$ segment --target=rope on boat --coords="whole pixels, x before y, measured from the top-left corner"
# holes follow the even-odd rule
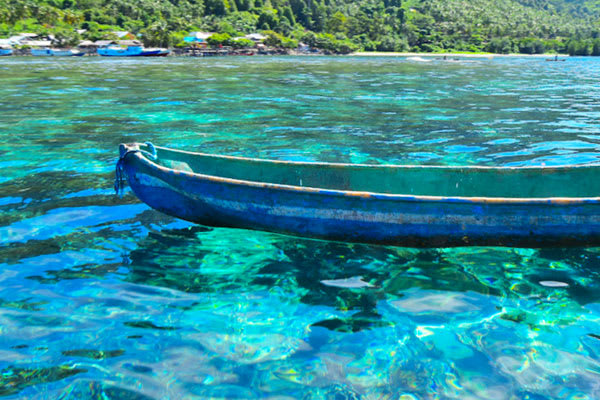
[[[150,142],[145,142],[146,146],[150,149],[150,152],[144,150],[138,149],[127,150],[124,154],[120,156],[116,164],[115,173],[115,180],[114,185],[115,193],[121,198],[122,198],[126,181],[125,174],[124,164],[125,158],[130,154],[135,153],[139,153],[154,161],[158,159],[157,154],[155,146]]]
[[[142,154],[154,161],[155,160],[157,159],[157,154],[155,146],[150,142],[149,141],[144,143],[150,148],[151,153],[146,152],[148,151],[140,150]]]

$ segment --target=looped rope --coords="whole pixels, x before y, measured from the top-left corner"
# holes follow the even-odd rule
[[[150,154],[149,152],[142,150],[140,150],[140,152],[153,161],[157,159],[157,154],[155,146],[150,142],[145,142],[145,143],[149,148],[151,152]]]
[[[115,173],[115,179],[114,186],[115,192],[121,199],[124,191],[124,186],[126,182],[125,175],[125,171],[123,166],[125,159],[129,154],[136,153],[140,153],[154,161],[158,159],[157,154],[155,146],[150,142],[145,142],[151,152],[139,149],[127,150],[124,154],[120,156],[116,164]]]

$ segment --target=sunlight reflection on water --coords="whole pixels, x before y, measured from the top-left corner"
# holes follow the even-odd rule
[[[0,396],[11,398],[93,398],[138,399],[181,398],[432,399],[599,398],[600,308],[598,249],[559,249],[533,250],[494,248],[410,249],[323,242],[259,232],[193,226],[148,209],[129,192],[120,200],[111,193],[114,166],[119,142],[143,141],[206,152],[285,159],[372,163],[518,165],[597,163],[600,137],[597,127],[600,60],[571,58],[560,66],[537,59],[513,58],[445,63],[439,59],[427,63],[399,58],[266,58],[131,60],[42,60],[17,57],[3,61],[0,79],[0,168],[0,335]]]

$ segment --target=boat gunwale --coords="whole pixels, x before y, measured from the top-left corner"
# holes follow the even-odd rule
[[[557,169],[589,168],[596,167],[600,167],[600,163],[572,165],[565,164],[548,166],[492,166],[470,165],[460,166],[462,165],[429,165],[407,164],[374,164],[326,162],[314,161],[301,161],[283,160],[267,159],[239,156],[225,155],[196,152],[159,146],[154,146],[157,149],[193,155],[208,157],[260,162],[279,164],[304,165],[316,165],[340,167],[392,168],[406,168],[423,169],[427,168],[442,169],[470,169],[493,170],[525,170],[542,169],[546,170]],[[139,143],[134,144],[139,146]]]
[[[296,192],[326,194],[348,197],[357,197],[387,200],[395,200],[416,202],[421,201],[448,203],[486,204],[551,205],[566,205],[595,204],[600,203],[600,197],[550,197],[528,198],[504,197],[487,197],[443,196],[396,194],[376,192],[343,190],[303,186],[281,184],[269,182],[252,181],[184,171],[166,167],[158,164],[139,151],[130,153],[126,156],[133,156],[151,168],[172,175],[183,175],[198,179],[221,183]],[[560,169],[587,168],[600,167],[600,163],[577,165],[539,166],[508,167],[504,166],[441,166],[429,165],[363,164],[315,162],[276,160],[193,152],[157,146],[156,149],[215,158],[264,162],[276,164],[309,165],[343,167],[352,167],[356,166],[371,168],[429,168],[452,169],[480,169],[485,170]],[[123,144],[125,150],[140,150],[140,142],[130,144]]]

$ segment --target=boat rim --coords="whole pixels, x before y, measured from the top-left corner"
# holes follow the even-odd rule
[[[182,175],[222,183],[297,192],[327,194],[349,197],[356,197],[388,200],[445,202],[483,204],[498,204],[567,205],[600,203],[600,196],[594,197],[547,197],[531,198],[443,196],[398,194],[375,192],[342,190],[254,181],[217,176],[179,170],[160,165],[149,158],[139,150],[142,143],[122,144],[121,158],[125,153],[126,157],[133,156],[150,167],[172,175]],[[524,166],[520,167],[506,166],[458,166],[424,165],[372,164],[336,163],[301,161],[276,160],[195,152],[159,146],[154,146],[155,148],[174,152],[218,158],[265,162],[276,164],[309,165],[318,165],[340,167],[358,166],[368,168],[424,168],[459,169],[503,170],[589,168],[600,167],[600,163],[575,165],[541,166]]]

